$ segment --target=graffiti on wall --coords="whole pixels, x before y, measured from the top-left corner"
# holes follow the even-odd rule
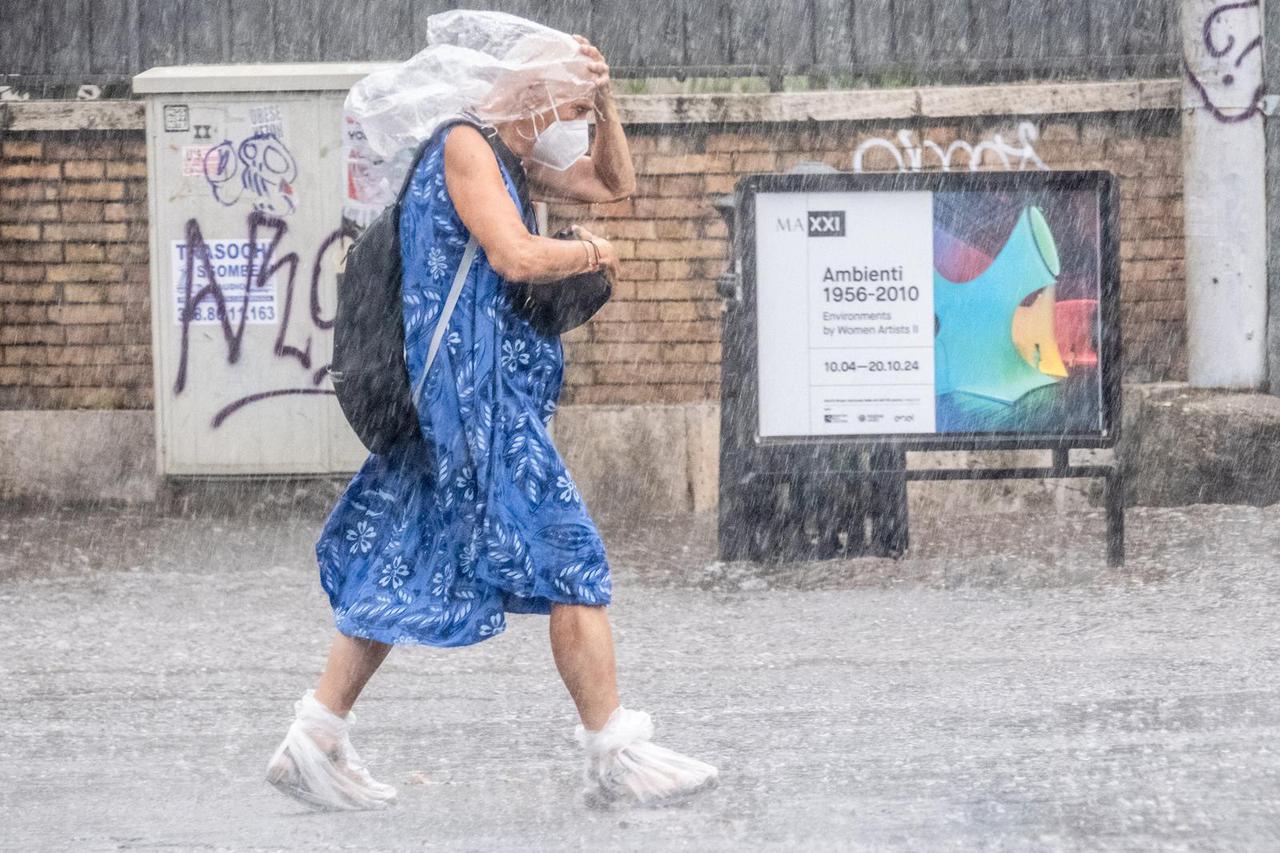
[[[1262,113],[1264,92],[1262,58],[1262,37],[1259,0],[1215,4],[1205,16],[1200,28],[1201,42],[1192,49],[1192,56],[1184,57],[1185,72],[1191,84],[1199,94],[1205,107],[1221,122],[1234,123],[1246,121]]]
[[[312,255],[309,269],[304,270],[298,251],[282,252],[281,245],[289,230],[284,218],[256,209],[247,215],[245,239],[233,241],[206,240],[198,221],[193,218],[185,223],[182,257],[180,312],[181,338],[174,392],[176,397],[186,389],[192,368],[189,356],[193,325],[201,318],[213,318],[221,332],[227,364],[241,363],[245,328],[252,316],[256,294],[283,284],[285,290],[279,308],[278,329],[271,352],[266,357],[292,362],[298,367],[298,384],[288,387],[263,389],[229,401],[214,414],[211,425],[215,430],[232,414],[255,402],[287,395],[334,394],[332,387],[322,387],[328,372],[328,363],[317,365],[312,354],[316,335],[332,329],[334,319],[326,314],[320,300],[320,285],[344,237],[348,236],[340,227],[325,237]],[[225,243],[247,247],[244,264],[233,272],[236,277],[243,276],[241,287],[226,281],[226,273],[220,270],[215,248]],[[307,300],[309,309],[305,317],[296,317],[292,309],[300,274],[304,274],[308,289]]]
[[[951,171],[961,159],[970,171],[976,171],[990,158],[1006,170],[1049,169],[1035,151],[1034,143],[1040,136],[1036,126],[1028,121],[1018,124],[1016,143],[1009,143],[999,132],[974,144],[965,140],[955,140],[945,147],[929,139],[920,144],[912,131],[905,129],[899,131],[896,140],[882,137],[873,137],[865,140],[854,150],[853,171],[859,173],[864,172],[864,160],[869,151],[878,150],[888,152],[901,172],[918,171],[929,168]]]
[[[226,138],[206,151],[203,158],[203,173],[215,199],[224,206],[232,206],[244,198],[255,210],[282,215],[292,213],[296,208],[294,185],[298,176],[297,162],[285,143],[272,131],[257,131],[237,144]]]

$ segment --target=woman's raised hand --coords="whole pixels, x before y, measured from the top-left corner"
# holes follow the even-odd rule
[[[597,98],[611,96],[611,80],[609,67],[600,50],[593,45],[588,39],[581,35],[576,34],[572,36],[580,45],[579,51],[590,60],[586,68],[592,76],[595,84],[595,93]]]

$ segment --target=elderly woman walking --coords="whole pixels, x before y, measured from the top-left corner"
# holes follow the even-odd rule
[[[395,800],[395,788],[374,779],[349,741],[352,705],[394,644],[468,646],[503,632],[506,613],[548,613],[553,659],[581,717],[575,733],[585,751],[583,796],[589,805],[668,805],[714,785],[717,769],[654,744],[649,715],[620,706],[610,625],[611,577],[602,540],[547,430],[562,385],[563,357],[559,337],[538,329],[514,302],[513,283],[543,284],[597,269],[614,276],[619,261],[608,241],[579,228],[576,240],[538,237],[529,193],[588,202],[613,201],[634,191],[634,175],[603,55],[587,41],[502,13],[453,11],[429,19],[429,47],[403,65],[370,76],[354,87],[347,101],[373,148],[389,158],[428,139],[410,177],[400,214],[405,354],[411,386],[424,388],[418,404],[419,430],[383,454],[371,454],[330,513],[316,546],[321,582],[332,604],[337,629],[320,682],[295,703],[296,718],[268,764],[267,779],[281,791],[321,808],[380,808]],[[428,350],[456,275],[465,281],[428,370]],[[586,118],[595,113],[595,142],[590,142]]]

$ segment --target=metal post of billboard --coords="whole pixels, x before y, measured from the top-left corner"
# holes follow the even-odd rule
[[[1103,479],[1108,564],[1124,563],[1125,479],[1118,463],[1071,465],[1071,449],[1113,448],[1119,436],[1121,359],[1117,188],[1112,174],[1101,172],[1031,173],[792,174],[751,176],[715,205],[730,226],[731,266],[716,287],[726,302],[723,331],[719,550],[721,558],[781,561],[862,555],[901,556],[908,544],[907,481],[1090,478]],[[907,470],[906,453],[912,450],[1011,450],[1050,450],[1053,464],[1043,467]]]
[[[755,363],[755,316],[743,311],[742,294],[744,253],[738,215],[740,196],[736,193],[721,197],[713,204],[727,223],[731,248],[730,268],[717,282],[717,293],[727,301],[722,338],[720,481],[718,548],[720,559],[783,562],[853,556],[902,556],[908,546],[905,454],[892,448],[866,450],[835,445],[794,448],[794,452],[760,455],[751,442],[756,406],[753,383],[747,375]]]
[[[1272,0],[1263,4],[1263,81],[1266,92],[1271,93],[1264,100],[1264,127],[1266,156],[1267,234],[1267,275],[1269,284],[1267,341],[1268,353],[1269,391],[1280,396],[1280,114],[1276,111],[1280,103],[1280,2]]]

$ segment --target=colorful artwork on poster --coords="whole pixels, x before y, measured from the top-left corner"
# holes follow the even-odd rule
[[[1100,347],[1100,222],[1097,194],[1091,190],[967,190],[957,191],[777,192],[756,195],[756,285],[761,436],[999,433],[1097,434],[1103,425]]]

